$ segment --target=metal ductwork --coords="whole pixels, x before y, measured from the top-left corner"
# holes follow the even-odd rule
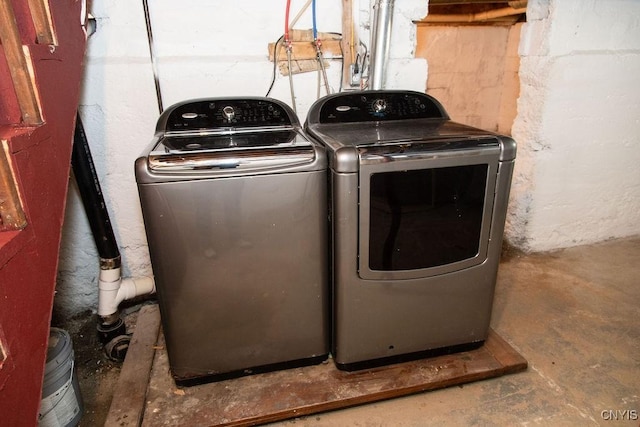
[[[394,0],[377,0],[373,7],[374,17],[374,21],[371,34],[371,48],[369,84],[369,89],[376,90],[383,89],[385,85],[386,69],[386,64],[388,60],[390,46]]]

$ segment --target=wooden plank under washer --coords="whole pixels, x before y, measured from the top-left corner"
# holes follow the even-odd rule
[[[170,374],[167,355],[164,345],[164,336],[160,334],[156,347],[146,346],[147,351],[155,352],[143,407],[142,426],[204,425],[215,426],[239,426],[263,424],[358,405],[500,376],[527,370],[527,361],[491,329],[485,345],[475,350],[353,372],[339,371],[330,360],[318,365],[248,376],[229,380],[183,388],[176,386]],[[138,425],[134,421],[119,418],[117,426],[131,426]],[[129,400],[129,396],[115,394],[112,406],[118,406],[118,400]],[[147,315],[158,316],[150,310],[143,314],[139,322]],[[123,373],[131,361],[128,356],[124,363]],[[144,328],[153,337],[156,332],[150,328]]]

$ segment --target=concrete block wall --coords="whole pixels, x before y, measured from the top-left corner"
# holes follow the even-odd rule
[[[142,3],[105,0],[92,3],[90,11],[97,21],[97,32],[89,38],[80,111],[122,256],[124,276],[152,275],[133,169],[134,161],[151,140],[159,113]],[[276,41],[284,31],[285,1],[246,0],[242,2],[232,2],[149,0],[157,69],[164,107],[191,98],[230,96],[265,96],[271,80],[273,65],[268,59],[267,43]],[[56,308],[61,315],[70,316],[97,307],[98,257],[76,188],[72,182],[69,192],[59,267]],[[414,58],[415,30],[412,20],[419,20],[427,14],[427,3],[423,0],[405,0],[395,3],[391,50],[387,73],[387,88],[424,90],[427,74],[426,60]],[[316,100],[318,80],[316,72],[294,76],[295,89],[299,118],[303,121],[311,104]],[[341,32],[341,0],[317,1],[317,30],[324,32]],[[373,0],[354,0],[355,29],[363,42],[369,45],[369,24]],[[291,104],[288,78],[278,75],[270,96]],[[333,59],[328,70],[330,84],[336,92],[339,88],[341,62]],[[295,25],[295,29],[311,29],[312,23],[310,7]],[[306,0],[292,0],[290,19],[301,10]]]
[[[637,84],[640,67],[640,2],[620,0],[529,0],[526,23],[523,27],[519,45],[520,89],[512,132],[519,145],[505,238],[526,251],[541,251],[640,234],[640,89]],[[106,0],[91,5],[99,30],[89,40],[80,110],[122,253],[125,276],[137,276],[151,273],[132,164],[150,140],[159,113],[141,3]],[[271,76],[272,65],[267,59],[267,43],[275,41],[283,32],[285,0],[265,2],[257,0],[226,2],[156,0],[150,3],[160,82],[165,106],[193,97],[265,95]],[[74,185],[70,189],[63,234],[56,305],[66,315],[96,308],[98,257]],[[416,31],[411,21],[426,16],[426,0],[404,0],[395,4],[391,57],[388,67],[388,87],[418,90],[426,88],[427,64],[423,59],[414,59]],[[317,75],[311,73],[295,77],[299,116],[303,119],[317,92]],[[340,0],[318,2],[318,22],[321,31],[340,31]],[[360,37],[367,43],[371,0],[356,0],[354,17]],[[290,102],[287,77],[278,76],[271,96]],[[339,62],[333,60],[328,74],[332,86],[338,87]],[[308,11],[295,27],[306,30],[312,26]],[[294,0],[291,13],[296,14],[305,1]]]
[[[542,251],[640,234],[640,112],[640,19],[640,2],[617,0],[530,0],[519,49],[521,60],[520,70],[521,90],[518,102],[518,113],[512,132],[519,145],[506,232],[507,239],[526,251]]]

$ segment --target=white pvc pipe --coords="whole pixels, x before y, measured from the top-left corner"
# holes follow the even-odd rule
[[[155,283],[153,277],[146,277],[122,279],[120,268],[100,270],[99,281],[98,310],[98,315],[102,317],[110,316],[118,311],[118,307],[121,302],[141,295],[150,294],[155,292]]]

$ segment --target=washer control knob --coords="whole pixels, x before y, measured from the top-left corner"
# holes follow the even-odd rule
[[[235,111],[233,107],[231,106],[225,106],[222,111],[225,119],[226,118],[229,123],[235,116]]]
[[[383,99],[375,99],[372,104],[373,112],[377,114],[381,114],[385,112],[387,109],[387,102]]]

